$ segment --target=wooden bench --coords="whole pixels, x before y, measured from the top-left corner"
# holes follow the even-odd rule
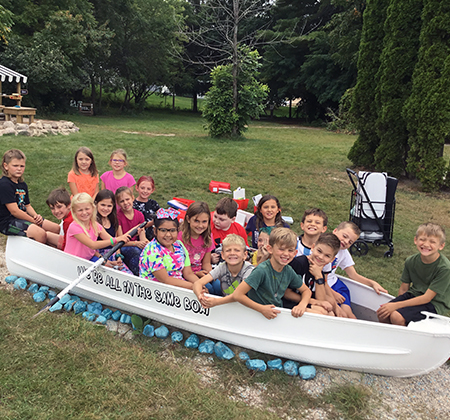
[[[16,122],[19,123],[23,123],[23,118],[24,116],[28,116],[30,124],[34,122],[34,117],[36,113],[36,108],[26,107],[22,107],[18,108],[14,107],[4,107],[3,112],[5,116],[6,121],[10,121],[12,115],[16,115]]]

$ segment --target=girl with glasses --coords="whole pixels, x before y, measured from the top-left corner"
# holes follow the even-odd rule
[[[125,171],[125,167],[128,166],[127,157],[126,152],[122,149],[117,149],[112,152],[110,157],[109,164],[113,171],[107,171],[100,176],[102,189],[106,189],[111,190],[114,194],[119,187],[125,186],[131,188],[136,184],[134,177],[130,174]]]

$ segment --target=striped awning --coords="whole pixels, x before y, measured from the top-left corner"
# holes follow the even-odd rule
[[[25,83],[27,82],[27,76],[25,76],[10,69],[1,65],[0,66],[0,79],[3,83],[6,79],[10,82],[16,81],[16,83],[22,82]]]

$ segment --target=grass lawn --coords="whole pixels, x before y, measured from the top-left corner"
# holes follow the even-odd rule
[[[75,122],[80,129],[78,134],[44,138],[2,137],[2,151],[19,147],[27,156],[25,178],[30,190],[31,203],[38,212],[53,220],[44,200],[51,190],[66,183],[75,152],[81,145],[92,148],[100,174],[109,169],[108,162],[111,151],[120,147],[127,151],[129,158],[128,171],[137,179],[142,175],[151,175],[155,179],[156,191],[152,197],[162,206],[174,196],[207,201],[212,210],[221,196],[208,192],[209,180],[230,182],[233,189],[245,187],[247,196],[270,193],[279,197],[284,215],[294,217],[293,230],[300,232],[300,219],[305,209],[313,206],[322,208],[329,215],[329,230],[348,218],[352,186],[344,169],[351,164],[345,157],[356,137],[328,132],[324,130],[256,121],[251,123],[245,138],[240,140],[215,140],[206,136],[200,116],[156,110],[137,116],[106,116],[102,117],[58,116]],[[234,386],[255,381],[239,363],[224,364],[221,375],[212,385],[201,383],[196,375],[174,359],[169,362],[158,356],[163,347],[149,340],[124,343],[102,329],[69,315],[45,315],[35,321],[28,320],[38,309],[39,305],[27,303],[2,291],[0,297],[0,419],[64,419],[243,418],[276,418],[275,414],[231,401],[223,389],[237,391]],[[393,294],[397,293],[400,276],[405,258],[415,252],[413,238],[417,225],[430,220],[450,227],[447,194],[424,194],[411,182],[401,182],[398,188],[394,235],[394,256],[390,259],[382,258],[387,246],[370,247],[369,254],[356,260],[356,271],[378,281]],[[322,403],[305,396],[294,379],[268,372],[263,377],[269,393],[277,387],[280,400],[266,402],[271,406],[287,407],[285,413],[298,417],[298,410]],[[171,346],[164,351],[179,357],[193,357]]]

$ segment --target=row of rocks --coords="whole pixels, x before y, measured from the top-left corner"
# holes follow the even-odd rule
[[[43,121],[37,120],[30,124],[20,123],[16,123],[12,121],[8,121],[0,122],[0,136],[18,136],[18,135],[39,137],[51,135],[56,135],[60,134],[64,135],[68,135],[79,131],[79,129],[73,122],[67,121]]]

